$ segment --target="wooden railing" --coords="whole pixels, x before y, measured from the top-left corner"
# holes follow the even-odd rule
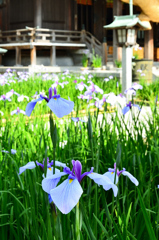
[[[90,48],[91,53],[94,48],[95,53],[99,55],[100,56],[102,56],[102,52],[103,46],[102,48],[102,43],[95,38],[92,34],[84,30],[82,30],[82,40],[86,45],[89,50]]]
[[[5,31],[0,31],[0,44],[10,44],[8,45],[20,43],[19,44],[19,45],[25,43],[39,43],[37,44],[43,43],[41,44],[50,43],[61,43],[61,45],[65,43],[73,43],[75,45],[76,44],[80,46],[80,43],[82,43],[86,45],[86,46],[90,51],[90,53],[92,53],[94,48],[95,55],[96,53],[104,59],[107,53],[106,47],[103,48],[104,45],[100,42],[90,33],[84,30],[80,31],[59,30],[46,29],[42,28],[36,28],[26,27],[25,29],[21,29]],[[106,60],[103,61],[106,62]]]
[[[0,43],[9,43],[28,42],[81,42],[81,31],[77,31],[59,30],[54,30],[39,28],[34,28],[26,27],[26,29],[22,29],[5,31],[1,31],[0,34]]]
[[[88,49],[92,52],[93,48],[97,54],[101,55],[102,53],[102,44],[90,33],[84,30],[80,31],[59,30],[55,30],[40,28],[33,28],[27,27],[24,29],[13,30],[5,31],[0,31],[0,44],[5,43],[34,42],[54,42],[77,43],[85,43]]]

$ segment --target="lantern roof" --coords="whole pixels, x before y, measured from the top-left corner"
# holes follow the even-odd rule
[[[135,27],[139,29],[140,30],[149,30],[149,29],[145,22],[140,21],[140,19],[136,16],[138,15],[125,15],[121,16],[114,16],[115,19],[114,20],[111,24],[103,26],[105,27],[103,28],[109,29],[113,29],[124,28],[128,29],[129,28],[133,28]]]
[[[3,54],[7,52],[9,50],[1,48],[0,49],[0,54]]]

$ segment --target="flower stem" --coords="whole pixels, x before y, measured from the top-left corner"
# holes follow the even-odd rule
[[[57,133],[56,122],[55,124],[53,119],[52,112],[52,111],[50,111],[50,133],[53,146],[53,158],[54,162],[53,167],[53,174],[55,174],[55,155],[56,149],[57,137]]]
[[[80,216],[79,205],[79,201],[76,206],[76,215],[75,224],[75,228],[76,240],[80,240]]]

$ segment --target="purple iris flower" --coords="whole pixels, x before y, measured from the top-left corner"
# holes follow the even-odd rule
[[[11,114],[12,115],[17,114],[17,116],[20,112],[21,113],[25,115],[25,111],[24,111],[20,109],[19,108],[18,106],[17,109],[12,111]]]
[[[93,173],[93,166],[90,171],[82,174],[82,166],[79,160],[72,160],[72,163],[73,167],[71,171],[68,167],[64,168],[63,172],[58,173],[44,179],[43,179],[42,183],[42,187],[45,192],[51,195],[51,197],[53,201],[59,210],[64,214],[66,214],[70,212],[77,204],[83,192],[81,185],[82,180],[87,176],[94,180],[98,185],[102,185],[105,190],[110,190],[108,189],[112,188],[114,192],[114,195],[117,195],[117,186],[113,183],[110,180],[110,179],[105,176],[95,173]],[[64,181],[58,186],[54,188],[54,183],[60,178],[65,175],[69,175],[67,179]]]
[[[98,93],[99,93],[103,94],[103,90],[93,83],[88,87],[87,86],[87,91],[85,93],[86,97],[88,95],[92,95],[92,93],[95,93],[93,92]]]
[[[128,104],[126,104],[126,105],[122,110],[123,115],[125,115],[132,107],[133,106],[138,108],[139,110],[140,111],[141,111],[141,107],[140,109],[139,105],[135,104],[132,104],[130,100]]]
[[[57,81],[52,85],[52,88],[56,88],[59,84],[63,89],[65,87],[63,86],[69,83],[68,81],[67,81],[60,83]]]
[[[78,121],[85,122],[87,121],[81,119],[78,117],[72,117],[71,119],[75,122],[80,122]]]
[[[101,109],[104,103],[105,101],[106,103],[106,99],[104,97],[103,99],[95,101],[95,103],[94,103],[96,107],[100,109],[100,107]]]
[[[78,84],[74,87],[80,91],[84,91],[82,90],[86,87],[87,89],[87,85],[82,82]]]
[[[106,176],[112,181],[113,184],[115,180],[116,177],[116,181],[115,184],[117,184],[119,180],[119,178],[121,174],[128,177],[137,187],[139,183],[137,179],[131,174],[127,171],[126,170],[124,167],[123,170],[119,171],[118,169],[116,170],[116,163],[114,163],[114,168],[112,169],[113,168],[108,168],[108,172],[107,172],[103,175]],[[116,176],[115,177],[115,173],[116,171]]]
[[[17,95],[19,98],[20,94],[19,94],[12,89],[10,91],[6,93],[7,98],[11,98],[9,97],[13,96],[13,94]]]
[[[36,164],[41,167],[44,172],[44,166],[45,158],[43,161],[43,164],[38,162],[37,160],[36,163],[32,161],[33,162],[29,162],[24,166],[19,168],[19,175],[27,169],[32,169],[36,167]],[[49,158],[47,158],[47,168],[46,177],[54,176],[53,175],[53,167],[54,161],[49,162]],[[62,167],[66,167],[66,164],[62,163],[58,161],[55,161],[55,166]],[[51,186],[53,188],[55,188],[59,181],[60,181],[60,178],[61,177],[57,178]],[[53,201],[50,194],[48,194],[48,198],[50,205]],[[55,174],[57,174],[61,171],[59,169],[55,168]],[[45,177],[43,173],[43,178],[45,178]]]
[[[54,96],[52,96],[52,88],[49,88],[49,98],[45,97],[42,95],[40,95],[40,98],[34,100],[27,104],[26,111],[26,115],[29,116],[30,116],[37,102],[44,100],[47,102],[47,105],[58,118],[60,118],[64,116],[64,115],[68,115],[73,109],[74,105],[74,102],[61,98],[60,95],[57,95],[56,88],[54,88]]]
[[[137,83],[134,83],[131,88],[129,88],[123,92],[126,94],[135,95],[136,95],[136,91],[140,89],[141,91],[143,88],[143,86]]]
[[[15,154],[16,154],[17,151],[13,149],[12,148],[10,152],[5,150],[0,151],[6,153],[8,153],[12,152],[10,153],[14,155]]]
[[[25,171],[27,169],[34,169],[36,166],[37,163],[37,166],[40,166],[44,172],[44,166],[45,158],[43,161],[43,164],[38,162],[39,161],[36,161],[36,165],[34,161],[29,162],[25,165],[19,168],[19,175]],[[47,174],[48,176],[49,174],[50,176],[51,172],[53,173],[53,167],[52,167],[54,163],[53,159],[50,163],[49,160],[49,158],[47,158],[47,165],[48,171],[49,169],[50,171],[50,175],[49,173],[49,171],[48,172],[47,170]],[[61,167],[65,168],[63,167],[66,167],[66,164],[62,163],[58,161],[55,161],[55,166]],[[55,171],[56,173],[56,168]]]
[[[4,101],[9,100],[7,101],[11,101],[10,97],[6,95],[5,96],[4,94],[0,96],[0,100]]]
[[[111,79],[108,78],[104,78],[104,81],[107,82]]]

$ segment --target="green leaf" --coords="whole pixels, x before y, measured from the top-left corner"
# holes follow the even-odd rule
[[[123,240],[122,234],[121,233],[113,218],[112,216],[112,220],[114,225],[114,227],[118,237],[118,240]]]
[[[80,207],[82,211],[83,216],[85,221],[85,225],[87,228],[88,232],[86,232],[90,235],[88,235],[91,240],[96,240],[95,236],[94,235],[91,227],[89,222],[87,214],[86,214],[83,202],[81,201]]]
[[[109,235],[107,231],[101,222],[95,215],[93,212],[93,215],[96,220],[100,226],[102,230],[105,234],[107,237],[108,239],[109,237]]]
[[[140,189],[137,189],[140,203],[142,212],[144,217],[145,222],[149,236],[151,240],[157,240],[154,233],[150,220],[148,214],[147,214],[145,206],[139,190]]]

